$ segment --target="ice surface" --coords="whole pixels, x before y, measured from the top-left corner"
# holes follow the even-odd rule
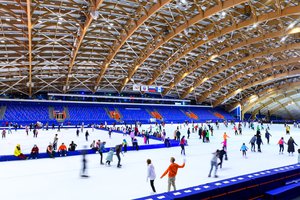
[[[131,199],[150,195],[151,190],[150,183],[146,181],[146,159],[151,158],[157,174],[155,182],[157,193],[167,192],[167,177],[159,178],[169,165],[170,156],[175,156],[177,164],[182,164],[184,158],[180,154],[180,146],[174,148],[134,151],[127,152],[121,159],[122,169],[116,167],[117,159],[115,155],[111,168],[99,164],[99,154],[88,155],[88,172],[90,178],[83,179],[79,177],[81,166],[81,156],[76,156],[60,158],[4,162],[0,162],[0,199],[11,200],[19,199],[26,200],[70,199],[74,200],[93,199]],[[298,153],[295,152],[294,156],[288,156],[286,145],[284,155],[279,155],[278,139],[283,136],[286,142],[290,136],[285,135],[284,125],[272,125],[270,132],[272,136],[268,146],[262,130],[263,143],[261,153],[247,151],[247,158],[243,158],[240,149],[243,142],[250,148],[249,140],[256,132],[245,127],[242,135],[235,136],[231,125],[227,129],[222,125],[218,131],[215,127],[214,136],[210,137],[211,143],[203,143],[198,138],[198,134],[192,133],[186,148],[186,167],[178,170],[176,185],[178,189],[221,180],[245,174],[296,163]],[[26,135],[24,130],[19,130],[11,135],[7,134],[7,138],[0,140],[0,155],[7,154],[12,154],[16,144],[20,144],[23,152],[28,154],[33,144],[37,144],[42,152],[46,150],[46,146],[52,141],[56,131],[40,131],[37,139]],[[59,140],[58,145],[62,142],[69,144],[72,139],[79,147],[90,144],[92,140],[100,139],[107,142],[107,147],[121,143],[123,138],[122,134],[113,133],[112,139],[108,139],[108,132],[97,130],[93,131],[89,129],[90,135],[89,142],[85,142],[84,134],[77,138],[74,129],[62,130],[58,134]],[[223,168],[218,170],[219,178],[207,178],[212,154],[217,148],[221,149],[224,130],[230,137],[228,141],[228,161],[223,160]],[[291,133],[296,143],[300,143],[300,130],[291,126]],[[167,134],[171,139],[177,125],[166,125]],[[187,127],[182,126],[181,133],[186,134]],[[130,137],[126,136],[127,141],[131,146]],[[159,143],[159,141],[150,141],[150,143]],[[142,138],[138,143],[142,145]]]

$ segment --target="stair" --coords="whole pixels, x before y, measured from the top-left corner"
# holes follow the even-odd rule
[[[0,120],[3,120],[6,110],[7,106],[1,106],[0,109]]]
[[[64,111],[66,115],[66,118],[64,119],[70,119],[70,115],[69,112],[68,107],[64,107]]]
[[[188,111],[186,112],[181,110],[186,116],[192,119],[198,120],[199,118],[196,114],[190,111]]]
[[[53,120],[54,119],[53,110],[54,112],[54,107],[48,107],[49,113],[49,119]]]

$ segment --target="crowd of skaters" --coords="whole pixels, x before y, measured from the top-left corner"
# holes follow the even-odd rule
[[[181,155],[185,156],[185,147],[187,144],[191,134],[198,133],[200,139],[205,143],[210,143],[209,136],[213,136],[214,126],[218,129],[219,127],[219,122],[214,123],[200,123],[202,124],[191,123],[192,128],[190,128],[190,124],[186,122],[178,126],[174,132],[174,139],[181,141],[179,142],[181,149]],[[149,144],[150,135],[160,138],[165,142],[170,139],[166,137],[165,131],[163,128],[163,124],[150,125],[148,129],[140,131],[138,128],[139,124],[135,124],[134,128],[131,126],[125,126],[120,128],[123,132],[124,135],[129,135],[131,139],[133,147],[138,151],[138,146],[136,138],[138,136],[144,137],[144,143]],[[227,141],[229,137],[226,132],[223,134],[222,149],[218,149],[214,152],[212,152],[211,166],[208,176],[210,178],[214,169],[214,178],[218,177],[217,173],[218,167],[222,168],[223,159],[227,160]],[[251,151],[256,152],[256,144],[257,146],[257,151],[262,153],[261,146],[263,144],[261,135],[263,130],[265,129],[265,137],[269,145],[269,138],[272,137],[269,126],[265,127],[263,123],[262,123],[258,125],[257,124],[256,133],[249,142],[251,145]],[[72,141],[70,144],[68,149],[62,142],[57,150],[58,139],[58,134],[55,134],[54,141],[48,145],[47,152],[49,156],[55,158],[55,153],[56,149],[60,154],[60,156],[66,156],[68,151],[75,151],[77,145]],[[121,144],[117,144],[115,148],[111,148],[107,153],[106,161],[106,165],[109,166],[113,160],[113,155],[115,154],[118,160],[117,168],[121,168],[121,157],[120,155],[127,151],[127,142],[125,138]],[[162,178],[168,173],[168,190],[169,192],[172,185],[176,191],[175,178],[178,168],[183,168],[185,165],[185,159],[182,165],[175,164],[175,159],[173,156],[170,160],[171,164],[161,177]],[[284,145],[288,145],[288,152],[291,156],[295,151],[295,147],[296,143],[291,136],[287,142],[284,141],[284,137],[281,137],[278,142],[280,155],[284,150]],[[98,140],[97,142],[93,141],[89,147],[100,154],[100,164],[103,165],[103,154],[105,151],[105,146],[106,142]],[[156,192],[154,184],[155,177],[156,177],[153,163],[152,163],[151,159],[147,159],[148,172],[147,177],[150,181],[150,185],[154,193]],[[242,135],[242,129],[246,127],[247,122],[233,123],[232,122],[233,128],[232,128],[234,135]],[[28,159],[23,153],[22,155],[20,144],[17,144],[15,150],[15,156],[17,156],[21,159]],[[39,149],[35,143],[32,149],[30,157],[35,159],[38,158]],[[245,143],[243,143],[241,149],[243,157],[247,157],[248,148]],[[113,131],[118,129],[114,126],[110,126],[112,127],[105,126],[108,132],[110,139]],[[185,137],[180,131],[182,127],[180,126],[187,126],[187,139]],[[290,126],[285,123],[286,135],[290,134]],[[254,129],[254,122],[248,122],[249,128]],[[89,134],[86,130],[85,136],[87,141]],[[76,128],[76,135],[79,136],[79,128]],[[224,121],[224,125],[228,127],[229,122]],[[300,162],[300,150],[298,150],[299,154],[298,159]],[[25,130],[28,136],[28,126]],[[80,129],[83,134],[83,125]],[[38,129],[34,128],[32,129],[38,132]],[[61,130],[58,127],[58,132]],[[86,161],[82,163],[85,165]]]

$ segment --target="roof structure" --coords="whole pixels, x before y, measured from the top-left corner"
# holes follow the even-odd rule
[[[41,92],[49,92],[68,93],[73,91],[84,90],[95,93],[100,91],[131,92],[134,84],[163,86],[162,96],[166,95],[184,99],[192,99],[200,103],[216,106],[221,105],[232,108],[241,103],[244,112],[279,113],[287,118],[300,118],[299,76],[300,72],[300,0],[295,0],[1,0],[0,5],[0,94],[9,93],[21,93],[30,97]]]

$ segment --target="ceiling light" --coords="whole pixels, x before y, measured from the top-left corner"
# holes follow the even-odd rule
[[[224,11],[221,12],[222,17],[225,17],[226,16],[226,12]]]
[[[18,19],[16,20],[20,22],[21,20],[22,19]]]
[[[1,40],[1,43],[5,43],[5,41],[3,40]]]
[[[295,27],[297,28],[294,28],[289,31],[288,30],[288,34],[293,34],[300,33],[300,27]]]
[[[256,22],[254,25],[253,23],[253,28],[257,28],[258,24]]]
[[[286,40],[288,36],[284,36],[280,41],[280,42],[284,42]]]
[[[62,24],[62,22],[60,21],[58,21],[58,24]]]
[[[287,29],[292,29],[297,23],[297,21],[292,22],[290,25],[289,25]]]
[[[110,25],[109,27],[108,25],[108,29],[111,29]]]
[[[110,23],[110,26],[113,26],[113,23]]]
[[[6,18],[6,21],[10,21],[10,19],[8,18]]]

